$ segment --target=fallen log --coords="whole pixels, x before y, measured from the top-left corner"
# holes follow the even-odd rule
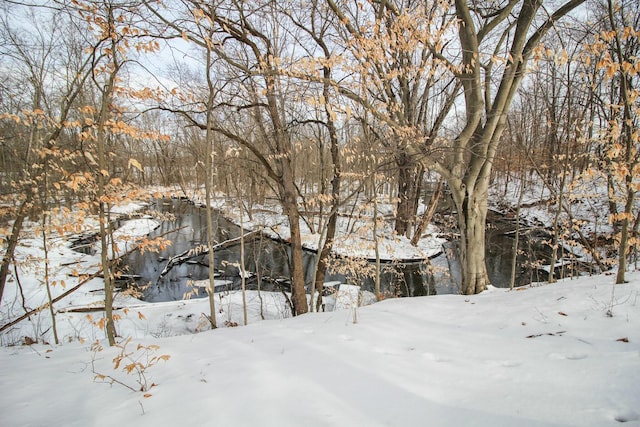
[[[49,307],[50,306],[49,301],[35,309],[29,311],[21,316],[6,324],[0,327],[0,333],[12,326]],[[98,277],[103,271],[98,271],[87,276],[76,285],[57,297],[52,300],[52,304],[59,301],[78,289],[91,280]]]
[[[104,305],[100,306],[88,306],[70,307],[61,309],[56,311],[56,313],[83,313],[100,312],[105,311],[105,306]],[[112,310],[121,310],[125,307],[120,307],[114,306]]]
[[[187,250],[170,258],[159,276],[159,279],[165,276],[175,266],[183,263],[195,257],[209,253],[209,246],[205,244]],[[212,246],[213,251],[227,248],[234,245],[239,244],[241,240],[250,238],[260,233],[260,230],[255,230],[235,238],[227,240]]]

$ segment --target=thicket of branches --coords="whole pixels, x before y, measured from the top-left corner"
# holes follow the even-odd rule
[[[292,254],[293,311],[298,314],[308,311],[301,254],[301,221],[323,236],[314,287],[322,284],[339,214],[361,192],[371,199],[382,193],[395,204],[395,231],[400,235],[420,238],[419,201],[429,201],[429,183],[445,180],[457,213],[464,294],[483,291],[488,282],[484,260],[484,234],[489,185],[523,183],[520,187],[543,183],[566,230],[573,230],[570,206],[578,178],[602,179],[609,188],[608,207],[620,256],[619,282],[624,281],[626,255],[635,245],[640,216],[634,205],[638,172],[638,120],[640,76],[639,13],[633,1],[556,2],[520,1],[487,2],[390,0],[326,1],[75,0],[71,2],[4,2],[0,13],[0,179],[3,258],[0,283],[3,287],[24,220],[41,221],[45,229],[54,210],[66,209],[76,215],[100,215],[103,252],[108,253],[109,207],[123,197],[138,197],[136,186],[177,185],[188,194],[205,187],[208,198],[217,192],[242,198],[246,210],[268,198],[276,198],[290,222]],[[594,244],[599,238],[595,229],[582,244]],[[552,243],[557,248],[563,232],[557,232]]]

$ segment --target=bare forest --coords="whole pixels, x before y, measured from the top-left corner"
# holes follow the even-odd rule
[[[295,315],[317,310],[307,303],[306,291],[323,286],[341,216],[352,214],[359,205],[367,205],[376,217],[379,203],[393,207],[381,220],[392,223],[393,233],[417,244],[434,218],[449,218],[447,233],[456,242],[460,267],[460,292],[469,295],[482,292],[490,284],[485,261],[485,236],[489,208],[517,217],[522,206],[544,206],[553,213],[547,226],[553,266],[566,245],[580,246],[600,272],[618,266],[616,281],[623,284],[628,263],[635,259],[640,214],[635,200],[640,174],[640,12],[635,1],[597,0],[536,1],[294,0],[114,0],[4,1],[0,7],[0,240],[2,247],[0,298],[12,271],[14,252],[27,222],[37,224],[41,240],[76,233],[85,219],[96,217],[102,256],[100,271],[105,280],[105,326],[113,346],[113,249],[112,206],[158,196],[166,188],[188,198],[199,195],[210,212],[215,198],[237,206],[251,218],[256,206],[275,200],[290,227],[291,312]],[[320,237],[314,283],[304,282],[302,225]],[[605,208],[594,209],[589,221],[574,214],[573,205],[597,199],[584,186],[594,184],[606,189]],[[215,239],[210,235],[208,250],[213,263]],[[139,243],[148,248],[167,243],[160,240]],[[537,200],[522,197],[540,191]],[[214,293],[212,272],[208,292]]]

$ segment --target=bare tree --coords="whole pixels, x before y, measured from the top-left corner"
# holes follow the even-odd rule
[[[461,87],[463,91],[464,115],[455,118],[459,124],[458,130],[448,144],[440,147],[438,152],[447,154],[439,157],[433,150],[434,138],[425,138],[425,133],[411,124],[407,125],[388,113],[382,114],[368,99],[345,88],[342,92],[366,107],[383,123],[391,129],[391,134],[400,135],[409,140],[418,139],[419,152],[447,181],[456,206],[460,236],[460,255],[462,271],[461,291],[466,294],[481,292],[489,283],[485,261],[485,227],[490,176],[497,149],[506,124],[506,117],[519,85],[526,74],[528,63],[545,34],[563,17],[585,1],[571,0],[561,5],[553,12],[549,13],[540,1],[511,1],[498,5],[480,6],[460,0],[454,2],[453,9],[447,4],[438,3],[431,8],[410,8],[411,3],[375,2],[370,13],[353,12],[350,17],[345,13],[346,5],[342,6],[333,1],[328,2],[348,33],[354,35],[369,20],[369,28],[381,28],[391,14],[400,25],[391,31],[370,37],[368,43],[383,46],[391,40],[402,40],[405,44],[418,40],[426,56],[433,58],[435,69],[450,76],[453,86],[436,114],[434,124],[447,118],[452,107],[453,97]],[[354,57],[365,58],[375,69],[378,58],[360,47],[367,41],[357,37],[351,45]],[[434,25],[418,37],[409,37],[413,28],[429,27],[425,22]],[[398,60],[401,68],[394,70],[383,68],[385,75],[402,74],[402,61]],[[392,105],[387,108],[393,111],[405,111]],[[457,38],[448,37],[455,32]],[[424,24],[416,26],[416,20]]]
[[[636,178],[640,169],[640,158],[637,149],[639,135],[638,94],[640,90],[640,82],[637,71],[640,66],[640,43],[636,30],[640,22],[640,14],[634,2],[608,0],[600,9],[603,13],[603,29],[595,38],[589,49],[596,59],[596,72],[607,84],[599,87],[606,90],[607,98],[598,98],[605,123],[603,127],[604,141],[603,153],[606,159],[607,173],[612,193],[619,193],[618,200],[622,205],[622,209],[618,213],[617,200],[613,201],[612,220],[619,225],[619,243],[618,270],[616,278],[616,284],[624,283],[629,248],[634,242],[637,225],[633,226],[635,201],[638,185]]]
[[[205,3],[185,0],[181,3],[184,8],[182,21],[166,15],[152,3],[146,4],[165,26],[199,45],[206,44],[221,62],[218,77],[227,81],[225,88],[226,97],[219,100],[211,109],[217,114],[215,127],[203,122],[193,115],[188,115],[192,123],[204,130],[208,128],[231,141],[249,150],[264,169],[266,175],[273,183],[283,210],[288,219],[290,232],[292,296],[293,314],[302,314],[308,311],[305,289],[300,222],[301,218],[297,199],[299,194],[295,179],[293,131],[287,117],[288,112],[286,94],[288,81],[281,78],[288,42],[280,31],[275,1],[257,5],[240,2],[229,2]],[[203,27],[213,28],[212,38],[203,39],[201,32]]]
[[[9,99],[20,100],[13,111],[4,104],[3,125],[6,141],[13,141],[14,149],[7,154],[12,164],[3,177],[18,183],[19,187],[11,189],[21,195],[17,206],[11,215],[14,219],[0,267],[0,302],[3,293],[15,249],[18,243],[24,222],[36,204],[47,200],[38,191],[44,186],[53,185],[53,178],[44,183],[44,177],[49,171],[41,169],[42,162],[50,158],[48,154],[63,138],[68,127],[67,122],[72,117],[75,104],[92,72],[90,58],[78,48],[78,40],[67,33],[73,32],[72,22],[66,19],[66,15],[52,12],[48,21],[34,13],[29,14],[36,31],[30,43],[14,28],[10,15],[2,15],[2,53],[13,73],[13,78],[21,74],[27,76],[27,81],[16,85],[24,89],[28,87],[29,101],[18,94],[11,95]],[[5,188],[12,188],[7,181]],[[8,174],[12,170],[16,173],[12,176]],[[14,70],[23,70],[19,74]],[[17,13],[17,8],[12,11]]]
[[[332,87],[333,75],[332,58],[335,54],[331,43],[328,39],[332,34],[333,26],[332,17],[328,12],[317,0],[312,0],[309,9],[284,10],[295,26],[307,34],[312,42],[308,45],[303,44],[310,58],[315,58],[304,65],[298,67],[298,72],[303,79],[315,81],[317,75],[321,74],[321,81],[320,92],[317,97],[324,114],[315,120],[309,119],[310,123],[317,121],[325,130],[328,136],[330,159],[325,161],[322,131],[317,139],[319,143],[320,174],[319,181],[320,208],[321,239],[319,247],[314,280],[311,287],[312,303],[314,294],[318,291],[318,298],[312,310],[319,310],[322,304],[322,290],[336,234],[338,217],[341,200],[342,171],[336,111],[334,110],[337,96]],[[326,222],[322,221],[325,194],[328,198],[328,212]],[[328,191],[324,171],[327,167],[330,171],[327,176],[331,184]],[[318,47],[319,53],[315,52],[314,47]]]
[[[344,39],[344,48],[352,54],[352,61],[345,68],[355,70],[357,74],[349,86],[341,85],[342,93],[366,108],[369,119],[360,118],[363,124],[377,134],[382,156],[394,162],[397,187],[397,208],[395,229],[398,234],[410,236],[421,193],[421,186],[427,165],[421,161],[424,153],[431,152],[435,147],[436,137],[452,107],[461,86],[447,70],[435,53],[430,41],[442,38],[445,30],[453,25],[453,17],[442,13],[441,6],[438,2],[393,1],[371,2],[367,9],[348,2],[340,3],[330,0],[329,5],[338,18],[338,32]]]
[[[161,136],[155,132],[144,132],[125,117],[126,109],[122,101],[127,98],[141,103],[149,98],[157,100],[155,95],[148,90],[122,86],[122,82],[128,67],[133,61],[130,55],[132,51],[147,53],[157,51],[159,43],[146,37],[139,30],[138,11],[140,4],[136,2],[115,0],[87,0],[74,2],[69,10],[83,19],[94,38],[88,48],[90,55],[92,72],[92,104],[82,106],[84,126],[78,136],[82,151],[91,176],[91,183],[95,185],[89,193],[90,202],[98,211],[101,255],[101,268],[103,272],[105,295],[105,312],[104,325],[109,344],[114,346],[116,335],[113,307],[115,273],[110,258],[117,258],[117,245],[112,236],[113,227],[110,208],[128,198],[128,190],[114,165],[115,146],[119,140],[128,139],[138,140],[143,138],[152,139]],[[140,171],[142,165],[135,159],[127,158],[125,167],[132,166]]]

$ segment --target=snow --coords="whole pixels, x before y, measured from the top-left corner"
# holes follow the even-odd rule
[[[149,356],[171,356],[148,368],[140,381],[150,386],[148,398],[117,383],[111,385],[96,378],[99,373],[138,389],[138,376],[114,369],[113,360],[122,350],[105,345],[103,331],[87,320],[86,313],[59,313],[57,319],[66,344],[1,347],[0,352],[0,376],[4,392],[0,405],[4,425],[19,426],[55,425],[76,426],[134,425],[139,426],[206,425],[257,426],[515,426],[575,426],[640,425],[640,272],[628,273],[630,283],[613,287],[613,276],[602,275],[528,287],[516,292],[493,288],[476,296],[447,295],[387,300],[361,308],[348,303],[348,297],[332,304],[345,309],[290,318],[281,294],[248,292],[249,325],[208,330],[200,314],[207,312],[208,299],[155,303],[118,299],[131,309],[116,325],[122,339],[133,337],[126,350],[147,358],[136,346],[158,346]],[[219,323],[242,321],[240,292],[216,296]],[[75,300],[96,298],[95,294],[79,290]],[[98,338],[104,348],[98,352],[91,351],[91,341]],[[357,290],[346,286],[345,297],[357,295]],[[260,297],[266,320],[260,320]]]
[[[601,176],[586,175],[576,177],[568,182],[563,194],[565,201],[565,208],[570,211],[575,224],[579,225],[583,232],[587,235],[599,234],[606,235],[613,232],[613,227],[609,220],[609,192],[605,178]],[[520,217],[531,224],[541,224],[548,228],[552,228],[557,209],[556,198],[548,188],[539,181],[528,182],[521,201]],[[515,209],[518,204],[518,199],[522,184],[520,179],[513,177],[506,183],[496,181],[490,190],[489,202],[493,208],[501,211],[505,208]],[[560,221],[568,221],[566,210],[561,210]],[[624,190],[617,189],[619,194]]]
[[[129,251],[136,248],[136,238],[147,235],[161,224],[157,221],[149,218],[127,220],[118,230],[114,231],[114,240],[118,243],[116,246],[116,256],[118,257],[123,255]],[[99,251],[99,242],[94,245],[96,251]]]
[[[630,284],[617,287],[613,318],[604,315],[611,296],[611,276],[598,276],[516,291],[493,290],[473,297],[451,295],[389,300],[358,309],[357,324],[349,311],[309,314],[301,317],[257,322],[249,326],[158,338],[149,333],[133,342],[159,346],[158,354],[169,354],[170,359],[149,369],[149,381],[155,383],[149,398],[118,385],[95,383],[91,365],[93,359],[95,370],[135,384],[135,378],[114,370],[111,361],[119,349],[106,348],[94,356],[87,344],[73,343],[62,346],[39,345],[3,348],[0,352],[0,374],[5,392],[0,404],[5,426],[38,425],[94,426],[111,425],[164,426],[177,425],[290,426],[381,426],[385,425],[486,426],[596,426],[617,425],[616,418],[629,420],[629,425],[640,425],[640,305],[640,274],[634,273]],[[168,314],[179,317],[193,301],[150,305],[142,311],[149,321]],[[627,337],[629,342],[615,341]]]
[[[246,292],[248,325],[244,326],[241,292],[216,293],[217,324],[223,327],[211,331],[204,313],[209,313],[209,300],[204,298],[149,304],[123,292],[116,295],[118,347],[109,348],[98,322],[103,312],[74,312],[102,305],[102,279],[93,279],[55,305],[57,327],[62,344],[54,345],[48,309],[0,333],[0,370],[2,426],[96,426],[129,425],[157,427],[179,425],[281,426],[613,426],[622,423],[640,426],[640,272],[627,273],[628,284],[613,285],[615,275],[600,275],[531,286],[512,291],[493,288],[475,296],[445,295],[385,300],[371,305],[373,296],[354,286],[330,282],[324,285],[335,292],[323,300],[327,311],[292,318],[282,293]],[[24,312],[22,306],[34,308],[48,302],[43,284],[41,238],[23,239],[16,253],[22,293],[15,280],[8,282],[0,309],[0,327]],[[73,252],[64,238],[49,238],[52,291],[54,298],[78,283],[77,275],[96,272],[100,256]],[[116,236],[120,248],[155,227],[151,219],[127,221]],[[50,344],[19,345],[43,337]],[[113,361],[124,355],[120,364],[116,369]]]
[[[375,260],[375,241],[373,237],[373,230],[372,217],[373,207],[363,203],[356,214],[348,214],[344,212],[338,217],[337,228],[338,232],[333,245],[333,252],[337,255]],[[430,223],[415,247],[411,245],[410,240],[404,236],[398,236],[391,227],[391,222],[380,222],[378,233],[378,248],[380,259],[390,261],[400,261],[433,258],[442,252],[442,246],[447,240],[438,235],[438,230]],[[289,241],[291,236],[287,218],[278,203],[274,201],[268,201],[263,204],[254,203],[252,207],[252,218],[243,212],[242,227],[248,230],[261,230],[271,238]],[[241,214],[236,203],[225,203],[225,197],[215,197],[211,203],[212,207],[219,210],[230,220],[238,225],[242,222],[239,219]],[[303,248],[317,252],[322,235],[316,230],[311,230],[308,224],[301,220],[300,226]],[[380,217],[390,213],[393,209],[389,203],[380,203],[378,210]],[[197,203],[202,204],[201,197],[194,196],[193,200]],[[313,223],[316,228],[319,224]]]

